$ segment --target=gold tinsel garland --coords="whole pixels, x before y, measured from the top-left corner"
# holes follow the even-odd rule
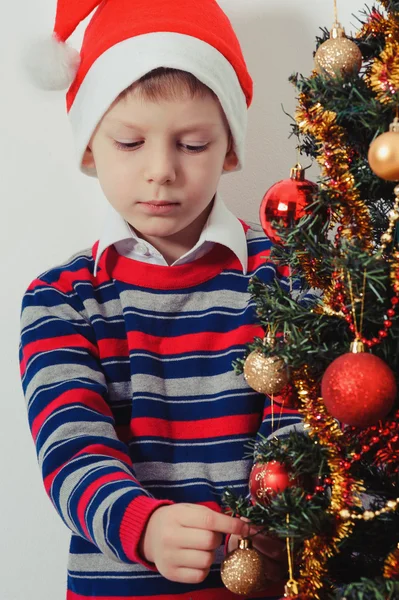
[[[399,579],[399,543],[398,546],[393,552],[391,552],[385,560],[383,574],[384,578],[389,579]]]
[[[364,489],[361,481],[357,481],[350,477],[344,466],[344,451],[339,443],[343,435],[335,419],[327,412],[322,399],[317,395],[317,384],[313,381],[305,367],[302,372],[294,372],[293,381],[302,404],[299,411],[303,416],[306,429],[311,437],[317,437],[316,443],[320,443],[328,449],[328,464],[331,472],[332,486],[329,512],[334,515],[336,527],[332,537],[316,535],[312,538],[304,542],[304,548],[301,554],[300,578],[298,581],[301,597],[308,599],[323,600],[328,559],[338,552],[338,543],[350,535],[354,527],[354,521],[350,519],[343,519],[339,513],[350,506],[361,506],[360,495]]]
[[[340,221],[344,228],[343,235],[351,235],[355,233],[363,239],[366,247],[370,247],[371,237],[371,228],[369,212],[356,187],[356,183],[353,175],[350,171],[350,165],[352,161],[350,148],[345,142],[346,133],[343,127],[337,124],[337,116],[335,112],[324,109],[320,102],[311,105],[311,101],[302,91],[298,97],[299,103],[295,116],[296,121],[301,132],[314,138],[320,147],[320,151],[316,159],[322,168],[321,174],[326,181],[323,185],[323,189],[329,189],[331,197],[338,203],[337,212],[331,215],[331,227]],[[352,229],[348,228],[352,224]]]
[[[301,132],[314,137],[320,146],[320,150],[317,160],[322,168],[322,175],[327,179],[323,185],[324,189],[330,189],[330,194],[338,203],[337,213],[331,215],[331,227],[340,221],[344,228],[343,235],[350,235],[355,234],[364,241],[366,247],[371,247],[371,228],[369,212],[356,187],[354,178],[350,171],[350,150],[345,143],[345,130],[336,123],[336,115],[333,111],[325,110],[319,102],[312,106],[309,98],[303,92],[298,96],[299,104],[295,116],[296,121]],[[325,304],[328,304],[333,295],[330,281],[322,280],[318,274],[318,263],[302,252],[298,259],[302,270],[309,285],[323,290],[325,294]],[[350,223],[356,223],[356,232],[349,227]]]
[[[386,41],[384,49],[381,53],[371,64],[365,77],[365,81],[368,86],[374,93],[378,101],[385,105],[391,104],[395,108],[398,102],[399,82],[399,22],[391,15],[385,17],[375,9],[371,14],[370,19],[360,30],[357,35],[358,38],[370,35],[374,35],[382,34]],[[380,3],[387,8],[389,1]]]

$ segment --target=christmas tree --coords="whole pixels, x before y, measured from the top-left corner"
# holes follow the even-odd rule
[[[270,258],[289,273],[295,293],[286,293],[277,281],[267,285],[255,277],[250,281],[250,290],[265,337],[254,339],[245,356],[233,363],[237,374],[243,373],[251,387],[271,397],[277,429],[280,406],[295,407],[303,417],[303,431],[297,429],[286,435],[258,439],[249,451],[254,460],[248,496],[238,498],[228,489],[224,498],[227,510],[263,527],[265,531],[287,541],[289,574],[285,597],[304,600],[345,598],[351,600],[399,598],[399,406],[397,392],[399,352],[399,117],[399,1],[383,0],[359,11],[357,31],[351,36],[340,27],[335,3],[335,23],[317,38],[314,69],[309,78],[295,73],[290,79],[297,91],[298,105],[292,126],[301,154],[316,160],[321,168],[318,183],[307,181],[300,163],[293,168],[290,178],[274,185],[264,197],[260,212],[262,227],[274,243]],[[320,296],[310,304],[300,300],[313,290]],[[221,570],[229,571],[228,556]],[[244,545],[235,552],[248,551]]]

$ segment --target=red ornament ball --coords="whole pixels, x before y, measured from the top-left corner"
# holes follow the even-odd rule
[[[321,391],[326,408],[330,414],[341,422],[359,428],[367,428],[385,417],[391,410],[395,401],[397,393],[397,387],[395,377],[392,371],[384,361],[375,355],[363,352],[357,353],[349,352],[338,358],[331,363],[324,374],[321,385]]]
[[[249,488],[252,504],[259,503],[263,505],[267,505],[273,497],[282,492],[287,488],[300,485],[298,481],[294,479],[285,465],[277,461],[271,461],[267,463],[255,463],[252,469],[249,480]]]
[[[278,394],[273,394],[273,400],[276,404],[285,408],[293,409],[297,409],[300,405],[300,401],[296,390],[292,384],[288,383]]]
[[[307,206],[311,203],[318,188],[316,184],[304,178],[304,170],[298,165],[292,169],[290,178],[278,182],[271,187],[265,194],[261,203],[259,216],[262,227],[265,233],[274,244],[279,244],[282,240],[277,234],[274,227],[273,221],[279,222],[286,227],[292,227],[302,217],[306,214]]]

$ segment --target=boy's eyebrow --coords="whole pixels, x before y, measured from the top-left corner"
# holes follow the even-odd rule
[[[203,129],[211,129],[217,127],[219,123],[198,123],[196,124],[192,124],[178,130],[177,133],[186,133]],[[133,123],[130,123],[116,119],[110,119],[110,122],[117,124],[122,125],[127,128],[136,130],[141,132],[145,131],[140,126]]]

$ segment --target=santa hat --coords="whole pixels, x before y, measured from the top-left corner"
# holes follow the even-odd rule
[[[239,42],[228,18],[215,0],[58,0],[53,36],[29,50],[29,70],[39,87],[50,90],[69,89],[67,93],[67,109],[76,142],[78,164],[83,173],[96,176],[95,171],[82,166],[82,159],[92,135],[101,119],[120,93],[147,73],[159,67],[169,67],[189,72],[214,92],[218,98],[229,123],[238,160],[237,171],[243,167],[244,147],[247,124],[247,110],[251,103],[253,94],[253,82],[248,72]],[[80,54],[65,43],[79,24],[97,8],[86,30]]]

